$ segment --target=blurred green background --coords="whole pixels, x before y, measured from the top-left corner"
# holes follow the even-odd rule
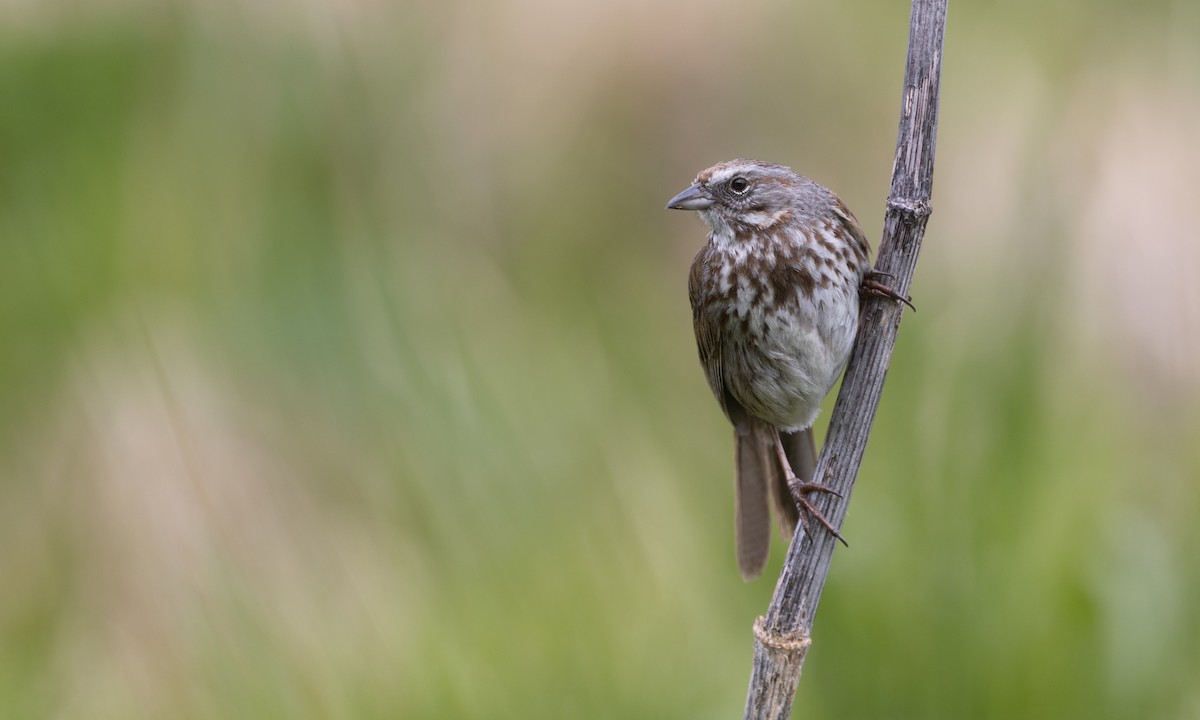
[[[0,718],[740,718],[752,650],[751,622],[767,606],[783,544],[763,580],[743,585],[733,562],[730,434],[695,359],[684,278],[705,231],[695,216],[661,209],[704,166],[741,155],[783,162],[837,190],[877,238],[894,148],[909,8],[902,2],[467,0],[388,3],[369,0],[6,0],[0,4]],[[961,2],[950,7],[933,216],[877,423],[821,610],[794,715],[809,718],[1200,718],[1200,253],[1194,209],[1200,198],[1200,5],[1194,2]]]

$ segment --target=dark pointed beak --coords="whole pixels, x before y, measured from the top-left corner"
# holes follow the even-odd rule
[[[706,189],[701,184],[696,183],[672,198],[666,205],[666,209],[693,210],[703,210],[713,206],[713,199]]]

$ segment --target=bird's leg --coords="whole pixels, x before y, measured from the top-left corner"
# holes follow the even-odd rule
[[[903,295],[888,285],[881,281],[881,278],[892,277],[889,273],[873,270],[869,270],[864,276],[861,286],[863,292],[873,295],[890,298],[905,304],[915,311],[916,309],[912,302],[910,296]]]
[[[797,477],[792,469],[777,429],[773,429],[773,433],[775,449],[784,472],[788,487],[800,511],[799,515],[806,534],[811,535],[811,526],[809,520],[809,515],[814,518],[834,537],[848,547],[848,543],[838,531],[816,507],[806,497],[809,493],[818,492],[830,493],[840,498],[841,494],[828,486],[811,481],[803,481]]]

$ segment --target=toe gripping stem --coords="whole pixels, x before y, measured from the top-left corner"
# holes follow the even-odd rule
[[[915,312],[916,308],[913,304],[910,296],[903,295],[882,281],[882,278],[890,278],[892,274],[870,269],[865,275],[861,285],[863,292],[873,295],[893,299],[906,305]]]

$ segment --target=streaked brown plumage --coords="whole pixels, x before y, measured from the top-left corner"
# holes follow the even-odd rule
[[[668,208],[698,211],[711,230],[707,243],[696,256],[689,278],[689,292],[699,355],[708,383],[735,431],[736,517],[737,558],[741,575],[748,580],[760,575],[768,557],[770,538],[769,505],[774,507],[783,530],[790,538],[798,519],[807,527],[809,514],[837,536],[836,532],[804,496],[826,488],[811,482],[816,460],[812,426],[822,402],[846,364],[857,330],[860,288],[868,271],[869,245],[854,216],[831,191],[783,166],[751,160],[732,160],[701,171],[693,185],[668,202]]]

